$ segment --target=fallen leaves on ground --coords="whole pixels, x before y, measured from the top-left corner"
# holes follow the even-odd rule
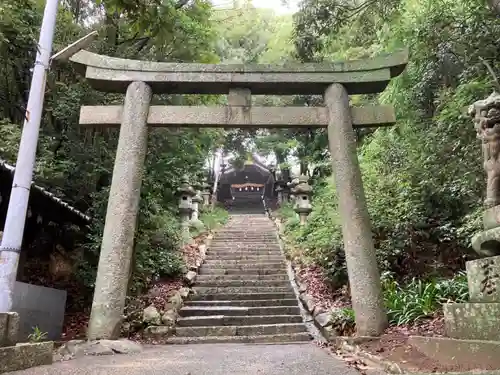
[[[360,344],[361,348],[367,352],[385,359],[402,365],[407,368],[412,368],[432,372],[445,369],[435,362],[426,357],[408,344],[408,338],[412,335],[431,336],[440,337],[444,335],[444,320],[442,314],[431,318],[420,320],[413,324],[389,327],[380,339]],[[297,277],[306,288],[306,292],[313,298],[315,303],[325,309],[351,307],[349,291],[347,287],[336,290],[332,288],[324,274],[323,270],[320,266],[295,264],[294,267]],[[330,351],[344,360],[350,366],[364,374],[369,367],[365,362],[356,357],[330,347]],[[317,345],[324,347],[324,344],[318,343]]]
[[[196,264],[202,260],[202,255],[199,249],[199,245],[204,242],[208,235],[207,232],[196,237],[193,244],[189,244],[185,246],[181,249],[182,256],[188,268],[194,267]]]
[[[183,286],[183,282],[181,278],[160,280],[153,284],[145,294],[134,297],[127,297],[127,300],[124,314],[127,319],[138,319],[142,316],[142,312],[148,305],[154,305],[159,311],[163,310],[166,303],[173,294]],[[75,309],[69,309],[65,317],[62,333],[62,340],[71,340],[85,337],[90,315],[90,306],[81,311],[74,311]],[[201,254],[199,250],[199,245],[204,242],[208,234],[202,234],[194,239],[194,244],[190,244],[183,247],[181,251],[184,260],[188,268],[194,266],[197,262],[201,260]],[[39,276],[34,284],[52,287],[57,286],[47,280],[41,280]],[[68,298],[74,295],[78,295],[78,291],[75,285],[70,285],[68,289]],[[136,340],[141,339],[140,333],[133,331],[129,333],[129,337]]]
[[[312,297],[316,305],[318,305],[326,310],[335,307],[339,308],[350,307],[350,297],[347,287],[335,290],[329,284],[327,279],[324,275],[324,271],[321,267],[314,265],[307,265],[309,266],[295,264],[294,266],[295,272],[302,284],[306,285],[306,293]]]
[[[85,337],[88,324],[90,316],[90,310],[87,311],[77,312],[70,314],[66,314],[63,326],[63,329],[61,337],[63,341],[83,338]]]

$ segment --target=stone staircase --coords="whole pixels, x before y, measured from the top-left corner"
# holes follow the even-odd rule
[[[278,343],[308,341],[312,339],[307,330],[302,318],[296,297],[288,276],[284,257],[280,249],[273,224],[263,212],[262,202],[261,214],[232,214],[226,226],[218,232],[213,241],[194,287],[195,294],[188,300],[180,311],[175,336],[169,338],[169,343],[211,343],[228,342],[251,343]]]

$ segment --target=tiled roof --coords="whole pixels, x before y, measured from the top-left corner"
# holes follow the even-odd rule
[[[65,209],[78,216],[86,222],[90,222],[91,218],[62,200],[54,195],[54,194],[39,186],[32,182],[32,189],[36,190],[43,195]],[[4,160],[0,159],[0,168],[11,173],[13,177],[15,168],[15,167],[9,164]]]

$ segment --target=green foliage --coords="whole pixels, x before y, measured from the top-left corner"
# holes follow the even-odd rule
[[[349,308],[343,308],[339,309],[333,309],[330,320],[332,324],[332,327],[335,331],[337,335],[342,336],[349,336],[353,334],[355,330],[355,314],[353,309]]]
[[[222,225],[226,223],[229,217],[229,213],[223,207],[216,206],[212,209],[203,209],[200,216],[200,220],[203,222],[207,230],[211,231]]]
[[[46,340],[48,333],[46,332],[41,331],[38,326],[34,326],[36,327],[33,327],[33,331],[32,333],[28,335],[28,338],[29,342],[34,343],[42,342],[42,341]]]
[[[484,191],[484,176],[481,153],[471,119],[464,115],[464,107],[489,95],[494,87],[493,80],[484,65],[483,59],[496,68],[500,63],[499,43],[500,19],[481,1],[417,0],[369,1],[360,4],[349,1],[302,0],[300,12],[294,16],[294,37],[296,57],[302,61],[329,61],[370,57],[406,46],[410,48],[410,60],[405,72],[391,83],[383,94],[376,96],[352,96],[352,104],[379,103],[395,105],[398,123],[394,128],[358,133],[360,165],[374,234],[377,259],[382,270],[392,272],[396,281],[402,285],[408,282],[415,288],[428,289],[423,295],[431,295],[431,289],[442,284],[417,284],[422,280],[439,276],[449,277],[464,267],[464,259],[470,256],[470,236],[481,228],[481,202]],[[286,228],[287,234],[294,244],[303,249],[303,261],[322,265],[335,287],[347,282],[340,223],[334,186],[326,179],[318,179],[313,198],[313,211],[305,227],[300,227],[294,213],[285,207],[281,214],[289,218]],[[316,133],[314,138],[295,138],[296,143],[289,153],[297,156],[301,162],[327,167],[329,156],[321,134]],[[435,302],[421,302],[422,311],[414,313],[413,318],[429,311]],[[266,136],[263,143],[279,150],[281,144]],[[324,176],[330,171],[325,168],[319,176]],[[437,24],[442,32],[434,33]]]
[[[468,301],[468,290],[467,281],[465,273],[460,273],[452,279],[442,280],[431,280],[425,281],[413,279],[408,283],[402,286],[389,273],[385,273],[382,278],[383,293],[389,320],[392,325],[402,325],[414,322],[424,318],[428,318],[434,315],[441,307],[443,303],[454,302],[461,303]]]
[[[468,301],[468,289],[467,280],[465,272],[461,272],[451,279],[437,279],[421,280],[414,278],[407,283],[403,284],[399,283],[390,272],[384,272],[382,275],[383,298],[386,306],[389,323],[396,326],[411,324],[418,322],[420,320],[434,317],[441,309],[443,303],[462,303]],[[355,316],[354,312],[351,308],[333,309],[332,312],[331,321],[333,327],[338,335],[351,335],[355,330]]]
[[[324,268],[329,279],[334,287],[339,287],[343,285],[347,282],[347,273],[343,251],[341,224],[337,209],[337,204],[335,191],[333,185],[324,182],[317,184],[314,188],[314,198],[313,205],[314,209],[308,218],[307,225],[301,227],[297,215],[293,210],[291,204],[284,205],[279,211],[279,215],[286,218],[285,235],[296,245],[303,249],[303,261],[306,263],[313,263],[319,265]]]
[[[82,104],[122,104],[122,96],[97,92],[91,89],[69,64],[54,64],[48,77],[35,171],[35,180],[93,218],[88,229],[84,255],[78,267],[77,277],[86,286],[93,287],[99,255],[118,135],[118,130],[84,131],[78,125],[79,109]],[[216,62],[219,58],[213,54],[216,33],[211,20],[212,10],[209,3],[201,0],[193,1],[124,2],[120,0],[97,1],[67,1],[59,7],[54,44],[55,51],[65,47],[93,29],[98,30],[101,37],[89,47],[96,52],[122,57],[162,61],[183,61]],[[137,292],[155,278],[179,274],[184,266],[177,251],[180,237],[175,190],[179,185],[180,176],[191,171],[203,172],[207,155],[220,146],[223,140],[223,132],[216,129],[188,129],[184,130],[156,129],[150,133],[142,186],[139,216],[130,286],[133,292]],[[33,64],[44,2],[38,0],[6,1],[0,5],[0,58],[2,62],[0,69],[0,157],[15,163]],[[218,101],[217,97],[191,95],[182,97],[160,95],[154,97],[154,104],[167,104],[206,105]]]

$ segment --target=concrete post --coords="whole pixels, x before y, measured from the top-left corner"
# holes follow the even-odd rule
[[[376,336],[381,334],[387,325],[387,317],[384,309],[381,288],[380,275],[377,264],[372,235],[371,225],[365,198],[357,154],[355,137],[352,125],[348,94],[345,88],[339,84],[333,84],[325,91],[325,102],[328,109],[329,117],[328,131],[329,145],[338,199],[338,205],[342,223],[342,229],[352,302],[356,320],[357,335],[364,336]]]
[[[59,0],[47,0],[42,21],[30,88],[25,117],[18,154],[3,232],[0,250],[0,312],[9,312],[12,308],[12,296],[14,284],[16,280],[28,206],[34,164],[35,164],[37,145],[45,92],[46,77],[50,62],[50,58],[58,8]]]
[[[141,183],[147,146],[147,119],[152,92],[150,87],[143,82],[133,82],[128,87],[125,99],[123,115],[115,161],[102,242],[93,302],[87,335],[89,340],[98,339],[117,339],[120,332],[122,317],[127,291],[128,280],[134,241],[139,205]]]

